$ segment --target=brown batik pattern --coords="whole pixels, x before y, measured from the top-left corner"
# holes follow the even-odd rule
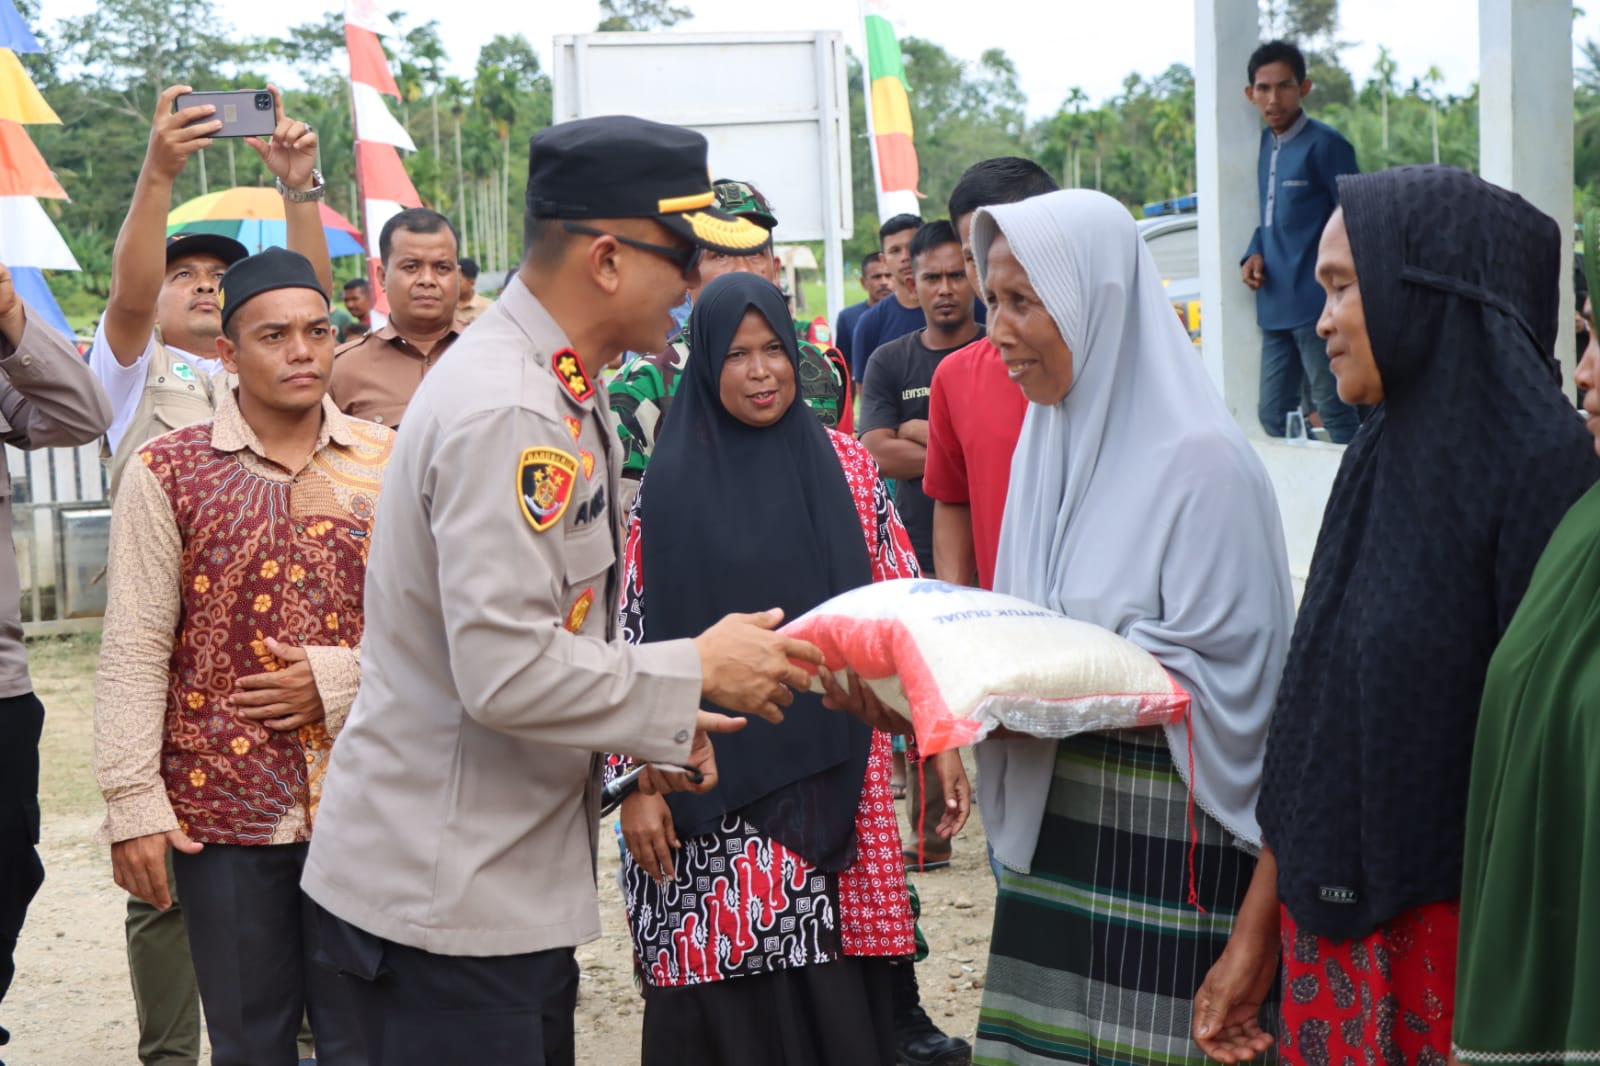
[[[387,431],[353,422],[355,445],[329,442],[295,479],[248,451],[220,452],[212,448],[209,424],[165,436],[141,453],[165,491],[183,541],[182,618],[172,654],[161,768],[169,799],[185,833],[203,843],[240,844],[285,843],[307,839],[331,744],[321,722],[288,734],[234,716],[230,700],[236,678],[280,667],[264,643],[269,636],[295,645],[357,646],[362,635],[362,592],[376,500],[392,437]]]

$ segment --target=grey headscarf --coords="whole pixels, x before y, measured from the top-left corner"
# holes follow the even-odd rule
[[[1266,470],[1223,404],[1166,297],[1153,261],[1126,209],[1101,193],[1073,189],[978,211],[971,236],[981,275],[986,276],[989,247],[1002,233],[1073,354],[1073,383],[1063,401],[1051,407],[1030,404],[1013,462],[997,562],[996,589],[1117,632],[1152,653],[1192,695],[1194,799],[1244,844],[1260,846],[1255,813],[1267,727],[1293,624],[1293,598],[1279,513]],[[986,740],[977,750],[985,825],[999,861],[1023,873],[1030,870],[1052,777],[1057,743],[1048,739]],[[1190,727],[1178,722],[1165,730],[1178,772],[1189,778]]]

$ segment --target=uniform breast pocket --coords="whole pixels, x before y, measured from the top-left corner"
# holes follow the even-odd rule
[[[158,378],[153,391],[152,414],[154,419],[168,430],[180,429],[211,418],[213,414],[211,399],[201,384],[195,381],[188,381],[175,375],[163,375]]]
[[[597,586],[603,584],[607,573],[616,561],[615,547],[607,524],[602,521],[569,530],[565,546],[565,580],[569,589],[581,589],[586,586]],[[605,590],[596,587],[596,595],[600,594]]]

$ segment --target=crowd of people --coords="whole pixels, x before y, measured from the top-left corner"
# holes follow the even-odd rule
[[[947,1066],[964,1063],[1560,1063],[1600,1055],[1587,820],[1600,790],[1588,713],[1600,568],[1600,343],[1593,329],[1578,372],[1584,420],[1563,395],[1555,350],[1562,269],[1559,225],[1514,194],[1444,166],[1358,174],[1349,144],[1300,108],[1311,87],[1298,49],[1275,40],[1251,57],[1246,93],[1261,110],[1260,225],[1239,264],[1263,329],[1260,428],[1273,436],[1310,414],[1344,451],[1297,611],[1273,482],[1203,370],[1127,209],[1011,156],[973,162],[938,220],[891,217],[860,274],[867,297],[834,325],[797,319],[778,285],[777,210],[751,180],[709,180],[704,137],[627,116],[567,121],[531,139],[523,260],[489,301],[448,217],[416,207],[384,223],[376,279],[335,283],[320,221],[316,131],[282,112],[270,138],[249,138],[284,198],[288,247],[253,254],[222,236],[164,236],[174,180],[220,127],[208,106],[173,110],[184,85],[163,92],[114,260],[111,294],[86,361],[24,306],[0,266],[0,431],[23,449],[102,440],[113,499],[107,609],[95,691],[95,765],[114,880],[128,893],[126,932],[142,1063],[197,1063],[202,1010],[217,1066],[573,1063],[578,945],[600,934],[595,878],[602,785],[620,797],[620,883],[645,1013],[637,1056],[647,1066],[732,1063]],[[920,759],[908,725],[853,676],[806,691],[822,653],[777,631],[782,621],[865,583],[924,576],[997,590],[1116,632],[1150,652],[1192,696],[1190,715],[1164,727],[1046,739],[1006,733],[977,745],[977,793],[997,892],[975,1044],[941,1031],[920,1005],[917,877],[947,865],[974,798],[959,752]],[[0,577],[0,994],[29,901],[38,888],[40,704],[26,675],[14,560]],[[907,790],[908,840],[896,820],[896,782]]]

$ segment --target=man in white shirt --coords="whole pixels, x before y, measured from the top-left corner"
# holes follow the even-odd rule
[[[186,85],[166,88],[158,100],[146,156],[115,248],[110,296],[89,354],[90,365],[112,401],[113,420],[106,436],[113,494],[126,456],[152,437],[211,417],[211,378],[222,366],[214,354],[221,321],[216,288],[224,269],[249,253],[238,241],[212,234],[165,235],[174,184],[193,153],[211,145],[218,126],[212,104],[173,111],[178,95],[191,91]],[[245,138],[277,180],[283,196],[288,246],[309,258],[326,290],[332,291],[332,271],[316,201],[321,199],[322,178],[314,169],[317,139],[310,126],[285,116],[279,91],[272,88],[279,122],[270,140]]]

